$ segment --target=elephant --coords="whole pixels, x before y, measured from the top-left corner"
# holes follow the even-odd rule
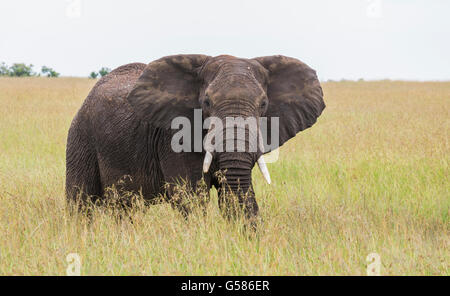
[[[162,195],[166,196],[166,200],[171,201],[174,195],[173,187],[168,185],[184,179],[194,189],[202,179],[208,191],[214,186],[218,191],[219,208],[224,212],[233,207],[230,196],[237,198],[237,207],[248,220],[254,220],[260,215],[252,183],[252,168],[258,164],[266,180],[270,183],[270,176],[262,155],[282,145],[299,132],[312,126],[325,108],[322,89],[315,71],[304,63],[295,58],[278,55],[246,59],[228,55],[212,56],[197,54],[180,54],[161,58],[148,64],[134,63],[120,66],[99,80],[92,89],[73,119],[68,134],[66,150],[66,198],[69,202],[74,201],[82,205],[94,201],[102,201],[108,198],[105,189],[115,184],[126,176],[130,177],[122,185],[127,191],[139,193],[149,203]],[[259,129],[257,149],[250,150],[248,140],[243,140],[246,144],[244,150],[213,151],[202,145],[193,151],[174,151],[172,144],[174,135],[173,120],[180,117],[194,120],[195,110],[201,110],[203,123],[205,118],[212,117],[221,119],[234,118],[267,118],[267,130],[275,121],[271,118],[278,118],[278,134],[262,136]],[[212,133],[211,126],[201,130],[200,141]],[[227,134],[220,144],[225,145],[234,140]],[[223,132],[233,129],[229,135],[235,135],[235,128],[225,125]],[[276,147],[266,145],[277,136]],[[244,129],[245,135],[256,133],[248,128]],[[260,135],[266,142],[260,143]]]

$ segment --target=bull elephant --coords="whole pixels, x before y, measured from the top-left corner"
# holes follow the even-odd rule
[[[99,80],[90,92],[72,122],[68,135],[66,155],[66,194],[68,201],[86,202],[106,200],[105,188],[115,184],[125,176],[129,176],[124,189],[142,194],[144,199],[150,201],[163,194],[170,200],[173,193],[167,185],[182,179],[195,187],[201,179],[209,190],[213,186],[218,189],[219,205],[222,210],[231,206],[229,195],[238,196],[238,206],[249,220],[257,217],[259,212],[252,184],[251,170],[257,162],[269,183],[270,177],[262,155],[277,147],[260,144],[256,150],[249,150],[250,145],[245,146],[247,150],[218,151],[210,150],[204,144],[190,152],[173,150],[172,142],[175,131],[172,124],[177,116],[194,120],[194,110],[202,110],[202,120],[211,116],[221,119],[242,117],[267,118],[268,131],[272,123],[271,118],[278,118],[277,146],[280,146],[301,131],[312,126],[325,107],[322,90],[315,71],[297,59],[278,55],[247,59],[224,55],[213,57],[202,55],[174,55],[161,58],[148,64],[134,63],[121,66]],[[210,134],[211,130],[204,129],[200,136],[202,140]],[[274,142],[273,135],[265,135],[264,143]],[[226,136],[221,143],[226,146],[230,140],[225,130]],[[230,135],[235,135],[235,128],[224,125],[224,130],[234,128]],[[256,132],[248,129],[246,135]],[[223,172],[222,177],[218,177],[218,171]]]

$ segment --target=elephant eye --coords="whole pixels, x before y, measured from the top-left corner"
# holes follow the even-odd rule
[[[265,109],[267,105],[267,102],[266,101],[262,101],[261,105],[260,106],[261,109]]]
[[[209,108],[211,106],[211,102],[209,98],[205,98],[204,102],[203,103],[206,108]]]

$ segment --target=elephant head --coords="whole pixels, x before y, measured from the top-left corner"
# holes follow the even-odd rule
[[[202,55],[173,55],[149,63],[127,99],[141,118],[157,128],[170,129],[172,120],[179,116],[187,117],[193,121],[193,109],[202,109],[203,118],[215,116],[225,122],[227,118],[252,118],[268,117],[268,131],[274,118],[278,118],[279,128],[278,135],[278,146],[280,146],[299,132],[313,125],[325,107],[322,90],[315,71],[297,59],[278,55],[248,59],[243,59],[225,55],[214,57]],[[236,193],[240,191],[246,192],[251,189],[251,170],[257,161],[266,179],[270,182],[269,174],[261,155],[277,147],[258,145],[259,148],[250,153],[248,142],[245,151],[227,151],[221,152],[211,151],[205,147],[204,172],[208,172],[211,162],[217,168],[225,172],[227,187]],[[223,135],[235,135],[234,127],[224,126],[224,130],[234,128],[232,132],[223,131]],[[259,123],[256,131],[246,128],[245,134],[260,133]],[[225,147],[229,141],[235,141],[227,136],[222,140]],[[271,134],[264,139],[266,143],[274,142]]]

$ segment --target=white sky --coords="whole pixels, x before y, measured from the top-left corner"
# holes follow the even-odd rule
[[[228,54],[248,58],[265,55],[281,54],[298,58],[317,70],[320,79],[360,79],[450,80],[450,1],[386,0],[295,1],[273,0],[174,1],[102,0],[0,0],[0,60],[10,64],[16,62],[32,63],[38,71],[42,65],[46,65],[67,76],[86,76],[93,70],[97,70],[102,66],[113,68],[131,62],[148,62],[163,56],[180,53],[201,53],[211,55]]]

